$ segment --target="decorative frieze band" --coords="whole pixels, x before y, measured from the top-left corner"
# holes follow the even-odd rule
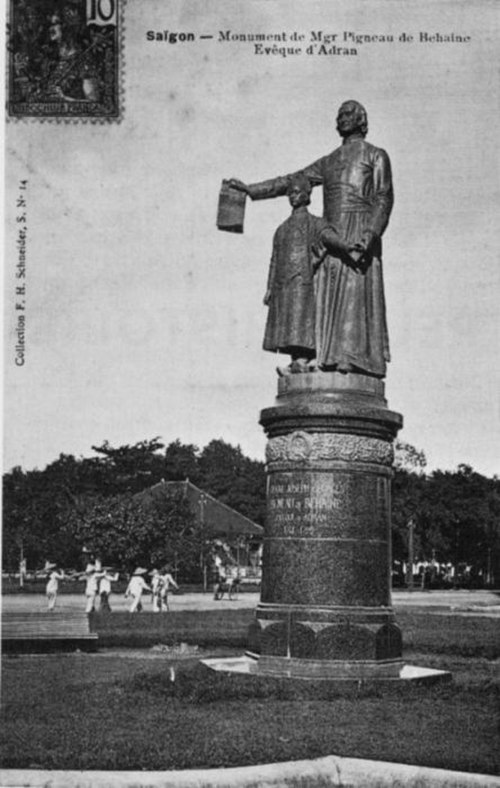
[[[266,447],[266,459],[268,463],[292,461],[291,462],[309,461],[308,462],[336,460],[351,462],[381,464],[391,466],[394,458],[394,453],[392,444],[381,439],[356,435],[342,434],[309,433],[302,431],[296,431],[287,435],[270,438]]]

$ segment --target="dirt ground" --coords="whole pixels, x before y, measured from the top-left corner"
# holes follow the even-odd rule
[[[490,617],[500,617],[500,591],[470,590],[428,591],[416,591],[412,592],[396,590],[392,593],[393,608],[423,607],[428,608],[430,613],[448,611],[463,614],[486,615]],[[209,610],[255,608],[259,601],[259,593],[240,593],[234,600],[229,600],[225,597],[219,601],[214,600],[211,593],[183,593],[169,596],[170,610]],[[47,604],[44,594],[16,594],[2,596],[2,611],[7,612],[39,612],[46,609]],[[66,610],[76,611],[85,609],[85,597],[80,594],[63,594],[58,597],[56,609],[62,612]],[[123,595],[112,595],[110,601],[112,609],[118,611],[127,610],[129,602]],[[144,595],[144,610],[151,610],[151,596]]]

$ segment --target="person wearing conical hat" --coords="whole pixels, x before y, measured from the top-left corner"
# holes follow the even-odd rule
[[[129,609],[130,612],[138,612],[141,602],[141,598],[144,591],[151,593],[151,589],[145,581],[143,575],[147,573],[147,569],[139,567],[134,572],[130,580],[125,593],[125,598],[131,597],[132,599],[131,605]]]
[[[46,610],[50,611],[54,610],[56,603],[59,584],[59,581],[64,579],[65,577],[64,571],[58,569],[57,565],[47,562],[44,568],[49,572],[48,581],[46,587],[46,593],[48,605]]]

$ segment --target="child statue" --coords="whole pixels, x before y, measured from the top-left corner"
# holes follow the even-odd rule
[[[313,368],[317,349],[315,274],[326,254],[325,241],[330,247],[340,241],[334,228],[327,225],[324,219],[310,214],[307,207],[310,203],[312,185],[305,175],[299,173],[291,178],[286,194],[293,209],[290,217],[278,227],[274,235],[272,255],[264,303],[269,309],[263,345],[264,350],[289,354],[292,360],[288,368],[278,368],[279,375],[306,372]]]

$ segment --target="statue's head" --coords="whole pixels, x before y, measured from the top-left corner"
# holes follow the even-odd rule
[[[310,180],[302,172],[291,178],[288,186],[287,193],[290,203],[294,208],[302,205],[309,205],[311,200],[310,195],[311,195],[312,187]]]
[[[366,110],[358,101],[350,100],[343,103],[338,110],[337,119],[337,130],[341,137],[348,137],[355,133],[361,133],[363,137],[366,136],[368,129],[368,122]]]

